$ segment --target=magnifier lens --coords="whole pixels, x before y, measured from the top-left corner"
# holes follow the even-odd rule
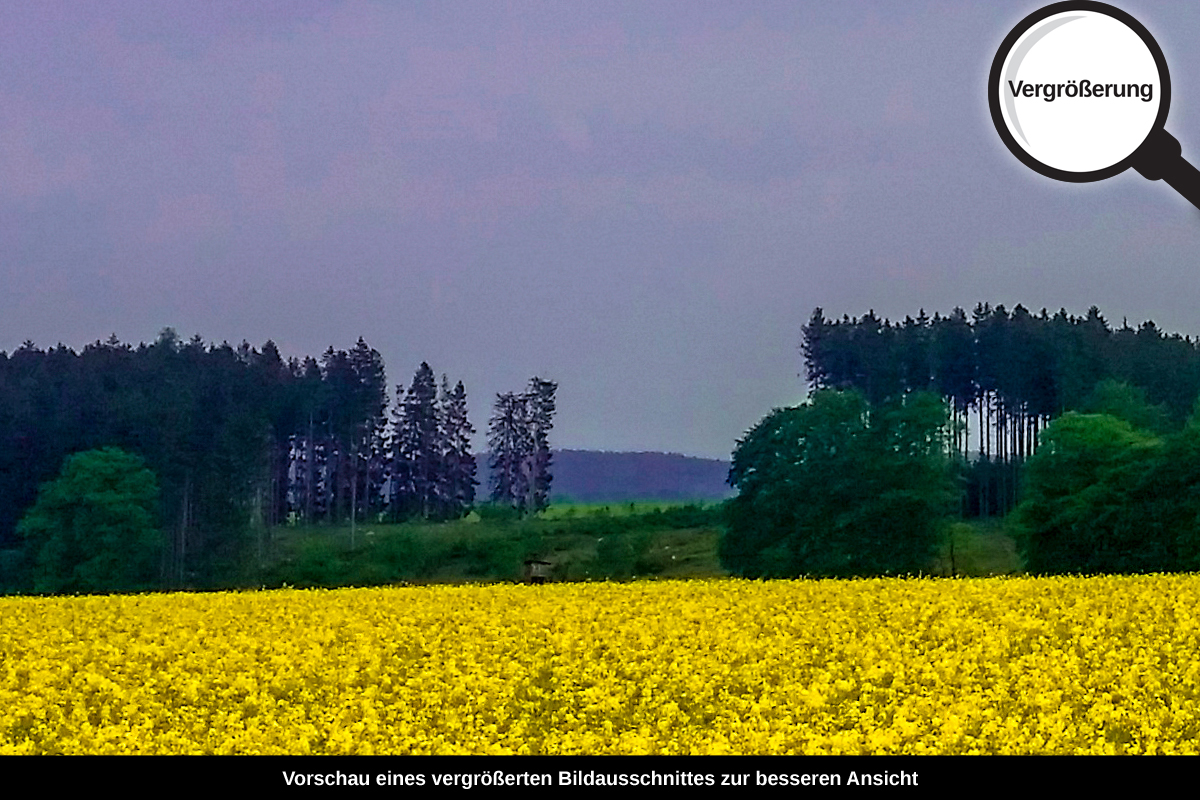
[[[1035,170],[1060,180],[1087,181],[1108,177],[1128,167],[1128,159],[1165,120],[1169,95],[1169,80],[1162,57],[1153,40],[1110,13],[1078,8],[1080,2],[1076,7],[1042,17],[1022,32],[1019,25],[1001,51],[1004,60],[993,71],[993,108],[999,115],[1010,149]]]

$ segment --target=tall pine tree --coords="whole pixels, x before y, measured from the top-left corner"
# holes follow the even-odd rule
[[[352,504],[355,510],[355,519],[361,511],[369,517],[382,510],[382,497],[385,467],[384,461],[387,412],[387,398],[386,379],[382,357],[360,337],[355,347],[349,354],[349,361],[357,382],[354,400],[354,415],[356,422],[351,452],[353,464]]]
[[[475,431],[468,418],[465,388],[460,380],[452,391],[446,378],[443,374],[439,408],[439,425],[441,433],[441,485],[439,493],[442,508],[441,517],[448,519],[457,519],[469,512],[474,502],[476,485],[476,463],[471,450],[471,436]]]
[[[532,447],[528,437],[527,406],[523,397],[510,392],[498,394],[489,425],[488,437],[491,498],[493,503],[520,509],[520,500],[526,493],[523,466]]]
[[[399,410],[394,438],[393,479],[393,514],[399,518],[418,516],[425,519],[435,516],[439,503],[438,491],[442,466],[442,448],[437,409],[437,386],[433,371],[424,361],[417,371],[406,395],[397,387]]]
[[[555,401],[556,383],[535,377],[531,381],[524,397],[528,408],[529,433],[528,438],[532,446],[528,458],[526,496],[524,507],[525,513],[535,513],[545,510],[549,504],[550,485],[552,480],[550,470],[552,457],[549,442],[549,432],[553,426],[553,417],[556,410]]]
[[[491,470],[492,502],[513,507],[521,515],[536,513],[549,507],[551,452],[548,436],[553,424],[557,383],[534,377],[530,381],[527,391],[519,395],[511,393],[498,394],[489,428],[488,442],[490,451],[489,464]]]

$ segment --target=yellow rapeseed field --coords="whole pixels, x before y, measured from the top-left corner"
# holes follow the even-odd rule
[[[750,582],[727,580],[614,584],[442,586],[345,590],[0,599],[0,753],[490,753],[579,754],[624,753],[1196,753],[1200,736],[1200,575],[1134,577]]]

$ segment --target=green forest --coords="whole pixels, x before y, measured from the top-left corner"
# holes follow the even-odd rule
[[[1200,346],[1190,338],[1164,333],[1151,322],[1113,327],[1095,306],[1083,316],[983,305],[892,322],[874,315],[828,319],[818,307],[803,327],[801,349],[810,395],[805,404],[769,413],[736,443],[728,481],[738,495],[721,505],[630,509],[561,509],[549,514],[556,384],[534,376],[523,391],[497,394],[487,428],[489,478],[480,489],[465,387],[421,364],[410,383],[389,389],[381,357],[360,338],[353,348],[285,361],[274,344],[213,345],[166,330],[152,344],[95,343],[78,352],[64,346],[43,350],[28,342],[11,354],[0,352],[0,592],[133,591],[271,585],[339,585],[421,580],[519,580],[524,559],[554,557],[554,579],[625,578],[640,575],[850,576],[896,574],[973,574],[971,549],[1007,540],[1016,552],[1000,570],[1051,573],[1176,571],[1200,568]]]
[[[222,587],[255,584],[282,553],[281,531],[347,528],[350,550],[362,543],[358,528],[368,523],[441,522],[462,519],[475,507],[478,484],[465,387],[421,364],[408,387],[398,385],[391,404],[382,358],[360,338],[350,350],[328,349],[321,358],[283,359],[272,341],[260,347],[205,344],[198,336],[186,341],[168,328],[152,344],[135,347],[112,339],[75,351],[62,345],[45,351],[28,342],[11,354],[0,352],[0,587],[5,591],[84,591]],[[520,518],[546,508],[551,478],[550,431],[555,410],[556,383],[534,377],[525,391],[499,394],[488,431],[493,481],[488,500]]]
[[[944,547],[955,520],[1005,516],[1005,530],[1017,541],[1026,571],[1033,573],[1153,572],[1200,569],[1200,352],[1194,340],[1161,332],[1152,322],[1113,329],[1095,306],[1083,317],[979,304],[970,317],[961,309],[929,318],[924,312],[896,324],[873,315],[829,321],[818,307],[803,330],[802,350],[812,395],[803,406],[776,410],[748,433],[735,450],[731,481],[740,492],[732,502],[721,557],[736,573],[750,575],[871,575],[921,572]]]

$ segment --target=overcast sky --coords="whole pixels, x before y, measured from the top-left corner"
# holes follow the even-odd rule
[[[1004,148],[987,114],[986,76],[999,42],[1038,3],[954,2],[436,2],[28,2],[0,0],[0,348],[86,344],[114,333],[125,342],[152,341],[166,325],[213,342],[276,342],[286,357],[350,348],[360,335],[385,357],[390,384],[408,384],[421,360],[467,386],[473,422],[483,431],[496,392],[520,390],[534,373],[560,383],[554,446],[729,456],[737,438],[769,410],[804,398],[799,330],[817,305],[830,315],[875,313],[895,319],[986,302],[1082,313],[1095,303],[1114,324],[1150,319],[1171,332],[1200,336],[1200,213],[1166,186],[1129,172],[1093,185],[1060,184],[1028,170]],[[1121,3],[1157,37],[1171,68],[1173,95],[1168,128],[1200,164],[1200,3]]]

